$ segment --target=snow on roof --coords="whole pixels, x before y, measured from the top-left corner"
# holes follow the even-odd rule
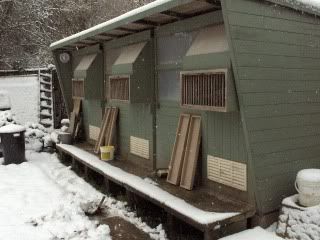
[[[208,224],[224,220],[231,217],[238,215],[240,213],[222,213],[210,212],[199,209],[189,204],[183,200],[171,194],[135,175],[126,172],[105,162],[102,161],[96,156],[83,150],[71,145],[62,144],[58,144],[58,146],[79,158],[90,166],[92,166],[102,171],[107,175],[139,191],[160,202],[170,208],[175,210],[185,216],[200,224]]]
[[[11,124],[4,126],[0,128],[0,134],[10,133],[21,132],[26,130],[27,129],[23,126],[15,124]]]
[[[50,48],[53,49],[60,47],[67,44],[72,41],[82,37],[84,38],[90,35],[94,35],[108,31],[114,29],[119,26],[127,24],[158,12],[164,11],[179,5],[187,3],[193,0],[157,0],[136,9],[130,11],[124,14],[95,26],[80,32],[65,38],[55,42],[50,45]]]
[[[320,0],[287,0],[288,2],[293,4],[293,5],[297,4],[295,5],[302,5],[309,8],[313,10],[315,10],[319,11],[320,7]]]

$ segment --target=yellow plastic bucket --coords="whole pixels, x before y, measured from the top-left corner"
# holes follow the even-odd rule
[[[113,160],[114,156],[114,146],[102,146],[101,148],[100,146],[101,160],[106,161]]]

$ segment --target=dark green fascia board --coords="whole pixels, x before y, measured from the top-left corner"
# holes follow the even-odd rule
[[[182,69],[185,70],[206,70],[220,68],[229,68],[230,66],[231,60],[229,51],[225,51],[225,52],[214,53],[204,54],[189,56],[185,56],[183,60]]]
[[[68,99],[66,95],[67,95],[65,91],[63,82],[62,81],[62,76],[63,74],[60,66],[61,62],[59,60],[59,54],[66,51],[62,51],[56,50],[54,51],[52,51],[52,52],[54,63],[56,67],[58,78],[58,80],[60,85],[63,101],[64,99],[65,106],[67,111],[67,115],[69,118],[69,115],[71,107],[68,101],[66,100]],[[70,52],[69,53],[71,56]],[[71,59],[70,60],[71,62]]]
[[[266,0],[269,2],[286,7],[299,11],[303,12],[304,13],[308,13],[312,15],[320,16],[320,8],[313,7],[309,6],[306,4],[299,2],[295,0],[288,1],[280,0]]]
[[[123,64],[113,65],[112,68],[112,74],[115,75],[131,75],[133,72],[133,64],[131,63],[127,63],[129,64]]]
[[[187,3],[193,2],[193,0],[164,0],[160,2],[156,1],[126,13],[120,16],[100,24],[93,27],[70,36],[53,43],[50,46],[50,50],[58,49],[63,47],[80,41],[94,36],[102,33],[106,33],[117,28],[142,19],[151,15],[162,12]]]
[[[97,53],[100,53],[101,52],[101,48],[100,44],[97,44],[95,45],[83,48],[78,50],[74,50],[72,53],[74,57],[76,57],[86,55]]]
[[[127,36],[117,39],[112,40],[104,43],[103,46],[104,50],[113,49],[129,45],[150,40],[152,36],[150,30],[147,30],[142,32]]]
[[[162,26],[155,30],[155,33],[157,37],[171,35],[178,32],[188,32],[193,31],[200,28],[206,27],[210,25],[223,24],[223,17],[222,12],[223,11],[220,10],[216,11],[205,14],[187,19]]]

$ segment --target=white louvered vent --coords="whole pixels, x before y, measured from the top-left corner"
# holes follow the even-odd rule
[[[208,179],[243,191],[247,191],[247,173],[246,164],[236,162],[208,155],[207,162],[207,171]]]
[[[89,137],[92,141],[93,140],[97,141],[99,136],[100,128],[95,126],[89,125]]]
[[[130,139],[130,153],[134,154],[135,155],[139,156],[146,159],[149,159],[149,141],[144,139],[131,136]]]

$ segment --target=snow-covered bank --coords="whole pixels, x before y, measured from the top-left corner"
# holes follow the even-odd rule
[[[67,167],[61,164],[55,154],[51,155],[46,153],[39,153],[28,151],[26,155],[28,162],[18,165],[0,165],[0,176],[1,180],[0,185],[0,239],[20,240],[22,235],[24,240],[61,239],[75,239],[79,240],[86,239],[98,240],[103,239],[110,239],[110,231],[107,225],[100,225],[95,221],[90,221],[85,212],[95,207],[101,199],[102,195]],[[129,211],[124,202],[121,202],[107,196],[104,205],[108,208],[109,216],[119,216],[132,223],[140,229],[147,233],[154,239],[166,239],[164,230],[161,225],[154,229],[151,228],[140,219],[135,216],[135,213]]]
[[[40,151],[45,147],[49,145],[53,142],[57,142],[58,141],[57,137],[57,133],[55,131],[51,131],[51,132],[42,125],[37,123],[26,123],[24,125],[26,129],[25,135],[26,149],[29,150]],[[7,111],[0,111],[0,128],[9,125],[19,123],[16,119],[15,115],[9,110],[5,110]]]

